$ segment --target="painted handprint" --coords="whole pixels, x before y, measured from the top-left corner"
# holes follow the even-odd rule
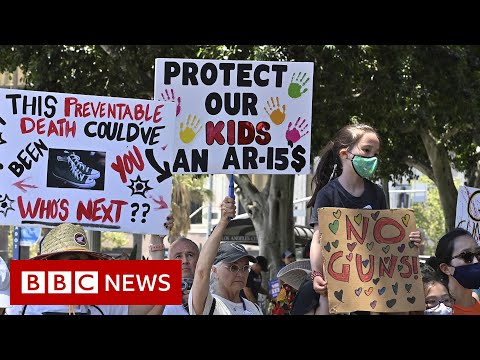
[[[158,199],[156,199],[152,196],[149,196],[153,201],[159,205],[159,207],[155,208],[155,210],[159,210],[168,208],[168,206],[166,202],[164,200],[162,195],[160,195]]]
[[[271,101],[267,101],[267,106],[269,107],[269,111],[265,106],[264,108],[266,112],[267,113],[274,124],[279,125],[283,123],[286,117],[286,107],[284,104],[281,108],[280,105],[279,99],[280,98],[276,97],[276,105],[273,97],[271,97]]]
[[[288,128],[285,135],[289,146],[293,148],[293,144],[297,142],[303,137],[309,133],[309,131],[305,129],[308,127],[308,124],[304,118],[300,124],[300,122],[301,118],[299,116],[292,129],[292,122],[289,123]]]
[[[196,136],[198,133],[202,128],[202,126],[199,127],[200,123],[200,119],[196,118],[195,114],[191,120],[191,116],[189,113],[184,129],[184,125],[183,121],[180,125],[180,137],[182,141],[183,142],[187,144],[193,141]]]
[[[308,89],[306,88],[302,89],[307,83],[310,79],[311,78],[308,78],[304,80],[306,73],[299,72],[295,79],[295,73],[293,73],[292,77],[291,82],[288,89],[288,95],[292,98],[298,98],[302,96]]]
[[[161,96],[163,101],[170,101],[174,102],[175,100],[175,96],[173,88],[171,90],[170,88],[171,94],[168,93],[168,89],[165,90],[165,94],[162,93]],[[176,116],[178,116],[181,110],[181,97],[179,97],[176,99],[177,103],[176,112]]]

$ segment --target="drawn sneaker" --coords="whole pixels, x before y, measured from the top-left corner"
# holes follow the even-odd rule
[[[71,156],[57,156],[57,161],[54,167],[53,174],[56,177],[70,184],[79,188],[91,188],[96,185],[96,181],[83,173],[75,164]]]
[[[74,152],[70,153],[68,151],[64,151],[68,156],[72,158],[72,160],[78,169],[80,169],[84,174],[92,179],[96,179],[100,177],[100,172],[97,170],[90,167],[85,164],[80,160],[80,156],[76,155]]]

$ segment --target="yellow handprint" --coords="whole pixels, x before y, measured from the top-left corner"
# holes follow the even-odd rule
[[[200,123],[200,119],[197,119],[195,115],[194,116],[192,120],[191,121],[191,116],[189,113],[186,123],[185,129],[184,130],[184,125],[183,121],[180,125],[180,138],[183,142],[187,144],[193,141],[196,136],[200,131],[202,128],[202,126],[198,127]]]
[[[281,109],[279,99],[280,98],[276,97],[276,105],[272,96],[271,98],[271,103],[267,100],[267,104],[270,110],[270,112],[268,111],[266,107],[264,107],[265,110],[274,124],[279,125],[283,123],[286,117],[286,107],[284,104]],[[283,108],[283,113],[282,111]]]

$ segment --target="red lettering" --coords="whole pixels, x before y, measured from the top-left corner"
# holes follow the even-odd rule
[[[398,222],[391,218],[384,217],[377,220],[375,224],[373,233],[375,240],[379,243],[394,244],[402,241],[405,236],[405,230]],[[399,235],[391,238],[384,238],[382,235],[382,228],[388,225],[391,225],[395,227],[399,230]]]
[[[76,98],[72,97],[66,97],[64,100],[64,106],[65,116],[69,117],[70,115],[70,106],[75,105],[77,105],[78,101]],[[76,114],[75,116],[77,116]]]
[[[90,274],[84,274],[78,278],[78,286],[83,290],[91,290],[95,287],[93,286],[87,287],[83,285],[82,281],[84,280],[82,279],[89,277],[87,278],[95,279],[93,278],[95,277]]]
[[[65,279],[64,275],[60,274],[53,274],[53,289],[56,290],[64,290],[67,286],[65,282]]]
[[[246,145],[250,144],[254,141],[255,137],[255,129],[252,123],[248,121],[239,121],[238,124],[238,144],[241,145]]]
[[[386,262],[385,262],[384,258],[380,258],[379,269],[379,276],[384,276],[386,272],[388,277],[392,278],[393,274],[394,273],[397,260],[397,256],[391,255],[393,256],[387,257],[385,258],[390,260]]]
[[[348,282],[349,280],[350,269],[350,265],[348,264],[342,264],[342,272],[340,273],[336,272],[333,268],[334,265],[333,265],[335,261],[343,256],[343,251],[339,251],[331,255],[327,268],[327,271],[328,275],[335,279],[339,281]]]
[[[367,282],[371,280],[373,276],[374,266],[374,257],[373,255],[369,255],[369,259],[368,260],[364,260],[362,261],[362,257],[360,254],[356,254],[356,264],[357,272],[359,277],[362,282]],[[364,266],[365,267],[369,266],[368,272],[365,274],[363,274],[363,270],[362,266]],[[364,262],[368,262],[367,265],[366,266],[363,263]]]
[[[28,274],[27,277],[27,288],[29,291],[38,290],[40,286],[39,281],[38,283],[39,277],[33,274]]]
[[[409,261],[408,256],[402,256],[400,260],[400,263],[406,266],[402,269],[408,270],[405,272],[400,272],[400,276],[403,278],[410,278],[412,275],[412,266]]]
[[[360,236],[354,227],[350,220],[348,214],[346,217],[346,228],[347,240],[351,240],[351,235],[353,231],[353,233],[355,238],[360,244],[364,244],[365,238],[367,234],[367,230],[368,226],[369,218],[365,216],[363,216],[363,223],[362,234],[361,238]]]
[[[270,124],[267,122],[262,122],[264,121],[257,123],[256,129],[258,134],[255,139],[257,144],[261,145],[265,145],[269,144],[271,140],[271,135],[267,132],[270,128]]]
[[[120,174],[120,177],[123,183],[127,183],[126,173],[131,174],[135,167],[141,171],[144,169],[144,162],[140,151],[134,144],[133,148],[135,155],[130,151],[126,154],[123,155],[123,160],[118,154],[116,157],[116,162],[111,164],[112,169]]]
[[[215,124],[211,121],[206,122],[206,144],[211,145],[215,142],[220,145],[222,145],[225,143],[225,139],[222,134],[222,131],[225,125],[226,124],[222,121],[221,121]]]

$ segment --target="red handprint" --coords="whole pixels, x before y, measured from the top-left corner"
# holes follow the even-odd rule
[[[163,101],[175,101],[175,96],[173,88],[171,90],[170,88],[171,94],[171,96],[168,92],[168,89],[165,90],[165,96],[162,92],[161,96]],[[177,99],[176,116],[178,116],[181,110],[181,97],[178,97]]]
[[[160,195],[158,200],[149,195],[149,199],[150,198],[156,203],[160,205],[160,206],[154,209],[159,210],[163,209],[168,208],[168,206],[166,202],[164,201],[163,196]]]

